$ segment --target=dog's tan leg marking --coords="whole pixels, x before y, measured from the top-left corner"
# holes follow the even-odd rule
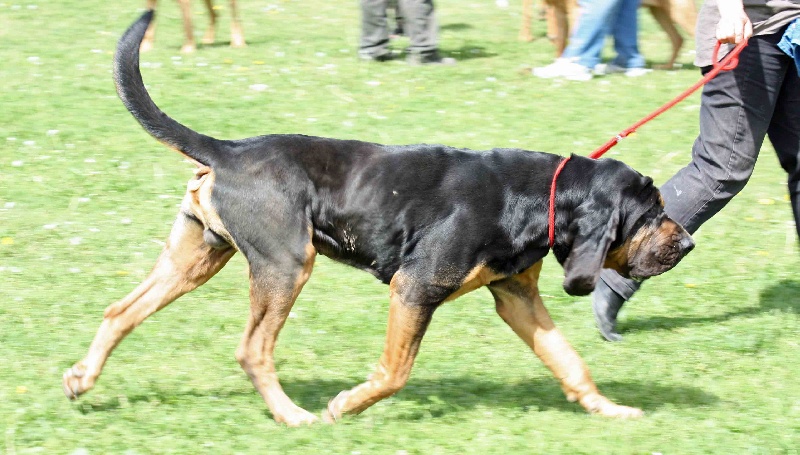
[[[149,25],[147,29],[142,42],[140,46],[140,52],[147,52],[153,49],[154,44],[155,26],[156,21],[152,20]],[[157,0],[147,0],[146,9],[151,10],[155,10]]]
[[[519,337],[528,344],[542,361],[561,382],[561,386],[569,401],[578,401],[589,412],[611,417],[638,417],[642,415],[642,410],[615,404],[600,394],[592,380],[585,364],[553,323],[539,295],[537,284],[542,263],[540,262],[523,273],[508,279],[489,285],[490,289],[495,298],[497,312]]]
[[[298,406],[285,394],[279,382],[275,367],[273,354],[279,332],[283,326],[297,297],[310,276],[316,253],[310,242],[306,248],[306,258],[301,270],[292,277],[287,279],[286,271],[264,270],[251,263],[251,313],[241,342],[236,352],[236,358],[262,396],[276,421],[291,426],[297,426],[314,423],[317,417]]]
[[[478,265],[471,270],[463,280],[459,289],[445,299],[445,301],[449,301],[454,300],[461,296],[487,285],[487,284],[505,277],[498,274],[488,267],[484,265]]]
[[[367,381],[349,390],[339,393],[329,404],[323,415],[324,420],[330,423],[334,422],[345,414],[358,414],[375,403],[396,393],[403,388],[408,379],[423,336],[430,322],[434,308],[429,306],[416,305],[405,298],[403,288],[410,284],[408,278],[397,273],[390,283],[390,309],[385,348],[375,372],[369,376]]]
[[[181,53],[193,53],[196,49],[196,45],[193,33],[193,26],[192,22],[190,0],[177,0],[181,10],[183,22],[185,39],[184,44],[181,49]]]
[[[64,373],[63,380],[63,388],[66,395],[72,399],[91,389],[94,385],[112,351],[122,340],[128,334],[149,316],[167,305],[179,297],[203,284],[222,268],[237,250],[231,248],[216,250],[204,243],[202,226],[181,213],[174,224],[166,244],[149,276],[135,289],[123,299],[111,305],[105,310],[104,319],[89,349],[87,356]]]
[[[246,43],[244,37],[244,35],[239,16],[236,0],[230,0],[231,20],[231,47],[245,47]]]
[[[213,44],[215,40],[216,25],[217,19],[217,14],[214,8],[213,0],[204,0],[209,16],[209,25],[201,41],[204,44]]]

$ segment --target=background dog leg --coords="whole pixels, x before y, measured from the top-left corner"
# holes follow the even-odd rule
[[[536,354],[561,382],[561,386],[569,401],[578,401],[589,412],[611,417],[638,417],[642,415],[642,410],[615,404],[600,394],[592,380],[584,362],[554,325],[539,295],[537,285],[541,262],[524,273],[491,285],[490,289],[495,298],[497,312],[519,337],[529,345]]]
[[[532,16],[533,4],[533,0],[522,0],[522,19],[520,31],[518,37],[519,40],[529,42],[533,40],[531,29]]]
[[[193,33],[193,28],[191,14],[190,0],[178,0],[182,15],[183,20],[185,40],[181,50],[184,53],[193,53],[196,49],[196,45]]]
[[[231,47],[242,47],[246,46],[246,44],[242,27],[239,16],[236,0],[230,0],[231,22]]]
[[[208,11],[209,17],[209,25],[201,41],[204,44],[213,44],[215,40],[216,25],[217,19],[217,14],[214,8],[213,0],[204,0]]]
[[[684,40],[673,23],[669,7],[662,7],[649,5],[648,7],[652,15],[661,27],[667,34],[672,46],[672,52],[669,60],[667,64],[657,66],[658,69],[673,69],[683,44]]]
[[[155,25],[156,21],[154,20],[149,24],[142,42],[140,46],[140,52],[146,52],[152,50],[154,45]],[[146,9],[151,10],[155,10],[157,0],[147,0]]]
[[[273,354],[279,332],[283,326],[297,297],[310,276],[316,253],[310,243],[306,249],[305,263],[280,267],[275,265],[263,265],[249,257],[251,270],[251,312],[245,332],[236,353],[236,358],[262,396],[276,421],[291,426],[310,424],[317,420],[316,416],[296,405],[284,392],[279,382],[275,367]]]
[[[112,351],[122,340],[129,333],[149,316],[167,305],[179,297],[203,284],[221,269],[236,251],[232,248],[215,250],[203,242],[203,226],[181,213],[175,222],[166,245],[149,276],[138,287],[122,300],[109,306],[105,311],[104,318],[85,358],[64,373],[63,380],[63,389],[68,398],[74,399],[92,388]]]
[[[420,305],[408,300],[403,294],[400,274],[396,274],[390,285],[390,309],[385,348],[375,372],[363,383],[350,390],[339,393],[329,404],[323,418],[330,423],[334,422],[345,414],[358,414],[375,403],[396,393],[403,388],[408,379],[422,339],[431,319],[435,306],[429,305]]]
[[[560,57],[566,48],[570,31],[570,27],[569,14],[566,1],[556,2],[552,5],[548,5],[548,36],[552,41],[556,51],[556,56]]]

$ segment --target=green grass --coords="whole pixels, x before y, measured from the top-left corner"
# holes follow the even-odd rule
[[[746,190],[696,235],[698,247],[676,270],[650,282],[621,315],[624,343],[602,343],[593,325],[589,299],[568,297],[561,289],[562,269],[549,257],[540,283],[552,316],[588,364],[602,392],[619,402],[645,409],[645,419],[620,422],[588,415],[576,404],[567,403],[553,377],[495,314],[490,295],[483,289],[443,306],[436,314],[406,390],[337,425],[290,429],[275,424],[233,355],[249,310],[245,262],[238,256],[208,284],[149,319],[118,347],[94,390],[74,404],[63,398],[60,374],[85,353],[107,305],[129,292],[148,272],[168,231],[193,167],[146,135],[117,100],[109,73],[116,38],[138,16],[138,2],[30,1],[19,3],[0,1],[0,412],[0,453],[251,453],[436,454],[441,453],[800,454],[800,315],[797,243],[781,171],[768,145]],[[155,52],[145,55],[144,79],[159,105],[172,116],[202,132],[223,138],[290,132],[400,144],[426,142],[473,148],[512,147],[584,155],[700,78],[688,51],[682,55],[683,70],[653,73],[642,78],[606,77],[583,83],[558,83],[521,75],[520,67],[549,63],[553,50],[543,37],[529,44],[516,41],[520,4],[499,10],[492,1],[438,1],[443,52],[460,60],[454,68],[414,68],[401,63],[363,64],[354,59],[359,20],[356,1],[319,2],[242,0],[247,49],[207,46],[190,56],[178,56],[181,28],[175,2],[162,2]],[[387,289],[368,275],[321,258],[282,335],[276,355],[284,388],[297,403],[317,414],[334,394],[363,380],[381,354],[387,310]],[[694,95],[609,152],[662,183],[687,161],[697,129],[698,95]],[[641,46],[651,63],[662,63],[668,52],[666,37],[643,12]],[[227,14],[223,9],[220,38],[227,38]],[[533,24],[541,37],[545,24]]]

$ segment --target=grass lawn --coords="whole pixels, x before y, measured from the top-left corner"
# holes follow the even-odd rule
[[[695,235],[698,246],[675,270],[648,283],[621,315],[624,343],[602,343],[594,327],[589,298],[572,298],[561,290],[562,270],[548,257],[540,285],[553,318],[590,367],[600,390],[615,401],[645,409],[646,417],[631,422],[589,416],[578,405],[566,402],[553,376],[496,315],[490,294],[482,289],[443,306],[435,316],[408,386],[401,393],[338,425],[291,429],[276,425],[233,355],[248,315],[248,294],[245,262],[238,254],[217,277],[145,322],[118,347],[94,390],[73,404],[61,392],[61,373],[84,355],[108,304],[122,297],[147,275],[166,237],[193,166],[149,137],[118,101],[111,79],[111,61],[116,39],[139,14],[144,2],[0,0],[0,387],[0,453],[132,454],[165,453],[505,454],[509,453],[598,454],[800,454],[800,288],[798,247],[782,172],[768,144],[746,191]],[[584,155],[697,80],[689,44],[680,59],[683,69],[630,79],[617,74],[583,83],[539,80],[521,73],[521,67],[548,63],[553,55],[541,22],[535,22],[536,42],[519,43],[520,1],[499,9],[493,1],[438,1],[442,51],[460,60],[456,67],[410,67],[400,62],[372,64],[356,61],[359,15],[356,1],[242,0],[240,4],[248,47],[204,46],[192,55],[180,55],[181,27],[176,2],[162,2],[155,50],[143,57],[143,75],[155,100],[168,114],[201,132],[221,138],[293,132],[394,144],[426,142],[478,149],[509,147]],[[363,380],[381,355],[389,290],[368,275],[321,258],[282,333],[276,354],[283,387],[298,404],[318,414],[335,394]],[[695,94],[608,153],[662,183],[687,161],[697,129],[699,97]],[[652,64],[663,63],[669,51],[666,37],[642,10],[641,48]],[[227,41],[227,3],[222,3],[219,37]],[[198,35],[206,17],[196,1]]]

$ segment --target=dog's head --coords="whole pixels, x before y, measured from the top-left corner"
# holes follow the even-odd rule
[[[578,204],[574,211],[569,226],[569,236],[571,246],[563,263],[565,272],[564,290],[571,295],[586,295],[592,292],[599,277],[602,268],[614,269],[624,277],[639,280],[664,273],[675,266],[694,246],[694,241],[685,229],[666,215],[660,193],[650,178],[642,175],[620,162],[613,160],[602,160],[601,171],[590,177],[590,195]]]

